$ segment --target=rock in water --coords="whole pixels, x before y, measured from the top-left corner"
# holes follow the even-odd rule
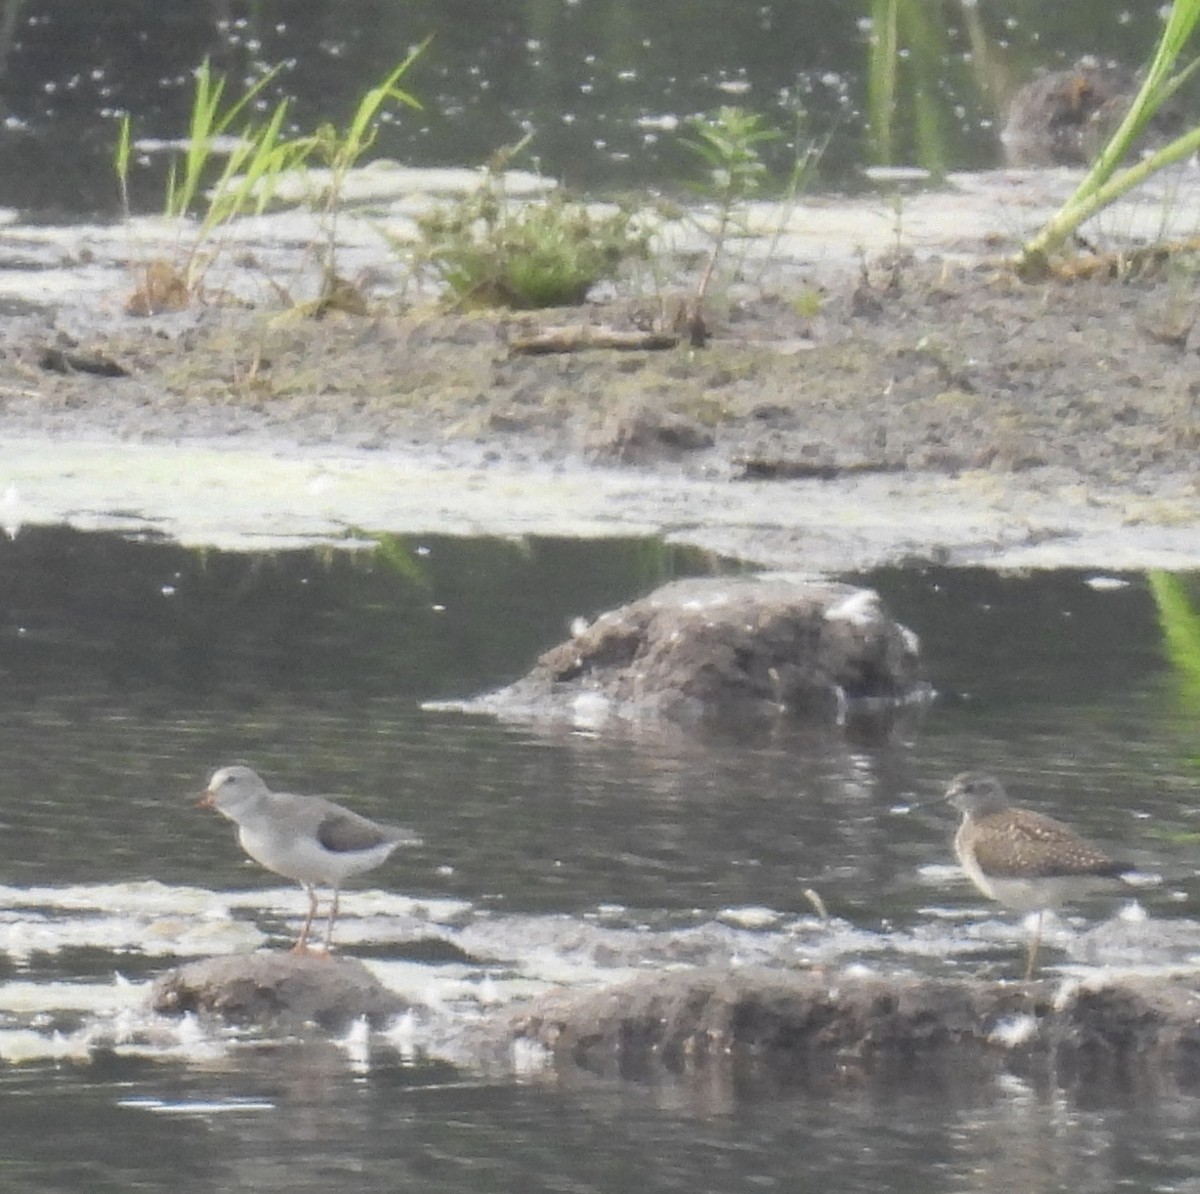
[[[236,1023],[315,1023],[334,1032],[365,1016],[375,1026],[406,1010],[408,1004],[384,987],[360,961],[317,954],[260,952],[222,956],[189,963],[158,977],[151,994],[153,1009],[166,1014],[209,1012]]]
[[[1068,69],[1041,72],[1016,92],[1008,106],[1006,123],[1000,137],[1010,165],[1024,167],[1088,165],[1120,124],[1139,86],[1139,79],[1125,67],[1084,58]],[[1178,98],[1171,98],[1156,110],[1139,140],[1138,149],[1154,147],[1186,131],[1188,115]]]
[[[1132,1081],[1157,1090],[1167,1078],[1195,1083],[1200,1045],[1196,984],[1185,976],[1175,979],[1113,975],[1078,984],[990,982],[978,980],[792,972],[750,967],[743,970],[702,970],[647,974],[602,990],[557,989],[545,993],[488,1025],[500,1042],[524,1041],[542,1048],[559,1068],[645,1080],[664,1075],[704,1074],[710,1092],[715,1069],[729,1066],[747,1091],[757,1083],[799,1085],[870,1078],[924,1082],[934,1074],[983,1086],[1008,1069],[1027,1078],[1031,1066],[1041,1067],[1061,1085],[1093,1090],[1098,1082],[1116,1082],[1127,1095]]]
[[[892,708],[928,694],[919,677],[917,636],[888,617],[875,593],[846,585],[781,574],[756,577],[690,579],[670,583],[639,600],[603,614],[568,640],[544,653],[523,680],[468,704],[467,708],[525,720],[565,720],[597,729],[611,717],[627,723],[665,720],[678,724],[738,728],[772,725],[784,718],[833,723],[849,712]]]

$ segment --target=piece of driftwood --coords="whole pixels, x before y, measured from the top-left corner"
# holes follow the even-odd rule
[[[574,352],[591,349],[609,349],[625,351],[642,350],[664,350],[676,347],[680,341],[676,334],[635,330],[624,331],[602,326],[590,326],[582,324],[541,329],[534,333],[513,337],[507,342],[510,354],[542,355]]]
[[[55,347],[47,347],[42,353],[38,362],[41,368],[48,371],[66,374],[81,372],[103,377],[128,377],[130,371],[101,352],[81,352]]]

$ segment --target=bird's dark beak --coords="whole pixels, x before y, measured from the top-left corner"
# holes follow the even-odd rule
[[[195,801],[196,807],[205,808],[215,808],[215,794],[209,789],[205,789],[195,797]]]

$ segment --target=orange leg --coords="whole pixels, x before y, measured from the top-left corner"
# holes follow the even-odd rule
[[[310,884],[303,884],[304,889],[309,897],[309,910],[300,934],[291,952],[296,953],[304,953],[308,952],[307,942],[312,923],[317,912],[318,902],[315,887]]]

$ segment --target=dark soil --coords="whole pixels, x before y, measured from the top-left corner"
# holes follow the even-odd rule
[[[7,430],[101,432],[141,439],[264,433],[283,442],[361,447],[470,445],[497,458],[680,466],[709,476],[830,478],[863,472],[952,473],[975,468],[1010,475],[1062,470],[1091,485],[1151,492],[1162,478],[1190,479],[1200,438],[1200,332],[1194,331],[1196,282],[1181,265],[1156,276],[1023,285],[1004,267],[897,262],[825,287],[757,298],[711,311],[709,344],[654,351],[594,350],[543,356],[513,355],[506,344],[516,332],[568,322],[633,329],[660,323],[660,304],[648,302],[540,313],[457,316],[414,311],[317,318],[215,307],[150,320],[128,317],[88,337],[67,337],[46,318],[10,318],[0,360],[0,427]]]
[[[1171,1080],[1194,1088],[1198,1044],[1194,989],[1185,981],[1122,980],[1054,989],[1050,985],[919,980],[747,969],[647,974],[602,991],[555,990],[514,1011],[496,1026],[503,1035],[534,1040],[551,1050],[559,1066],[648,1081],[664,1073],[707,1079],[724,1068],[736,1087],[749,1090],[790,1085],[817,1086],[879,1080],[917,1084],[979,1081],[1004,1070],[1082,1090],[1118,1086],[1122,1091],[1160,1089]]]

